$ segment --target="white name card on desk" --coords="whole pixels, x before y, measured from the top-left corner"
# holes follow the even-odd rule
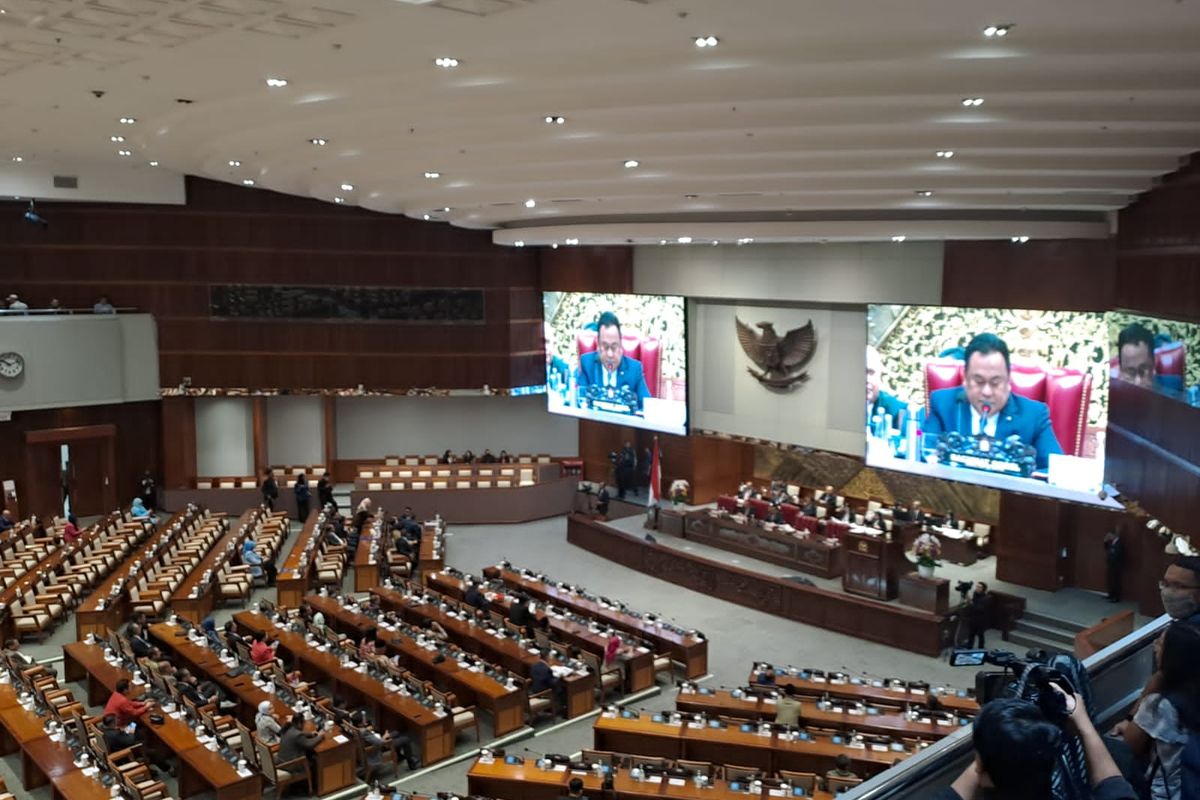
[[[686,785],[686,780],[681,778],[668,778],[668,784],[672,786],[682,786]]]
[[[344,744],[348,742],[349,738],[341,734],[339,734],[334,737],[334,741],[338,744]]]
[[[563,764],[556,764],[551,771],[558,772],[566,772],[569,765]]]
[[[770,697],[765,697],[761,699],[764,705],[771,705],[776,704],[777,701],[776,698]]]
[[[646,778],[646,783],[656,784],[660,784],[662,781],[662,776],[654,775]]]
[[[870,749],[873,751],[878,751],[885,752],[889,749],[886,745],[878,744],[872,744]]]

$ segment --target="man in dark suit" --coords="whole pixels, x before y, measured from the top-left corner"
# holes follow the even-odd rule
[[[883,389],[883,370],[882,359],[877,349],[872,346],[868,346],[866,364],[866,420],[869,425],[876,414],[880,413],[891,416],[892,428],[899,428],[900,416],[906,409],[905,404],[893,395]]]
[[[1156,370],[1154,337],[1149,330],[1140,324],[1134,323],[1121,330],[1117,342],[1119,375],[1122,380],[1142,388],[1153,389],[1156,383]]]
[[[1044,403],[1019,396],[1011,391],[1009,350],[1005,342],[994,334],[984,333],[975,336],[966,347],[964,386],[936,390],[930,397],[930,408],[922,430],[926,436],[955,431],[968,435],[986,434],[1000,440],[1016,435],[1021,442],[1036,448],[1036,468],[1045,470],[1050,455],[1063,453],[1051,425],[1048,408]]]
[[[579,390],[581,394],[593,386],[603,389],[610,389],[615,393],[623,388],[628,388],[636,398],[639,412],[645,398],[650,396],[645,380],[641,362],[624,356],[619,319],[611,312],[603,312],[597,320],[597,351],[581,356],[576,378]]]

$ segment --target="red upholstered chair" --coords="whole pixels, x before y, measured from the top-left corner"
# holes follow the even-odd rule
[[[1156,373],[1162,381],[1165,386],[1176,389],[1181,389],[1184,385],[1184,379],[1186,368],[1186,347],[1182,341],[1168,343],[1155,349],[1155,365]],[[1119,378],[1119,367],[1118,356],[1110,358],[1110,378]]]
[[[844,536],[850,529],[850,524],[836,520],[827,520],[825,534],[828,537],[842,540]]]
[[[819,523],[816,517],[801,515],[798,519],[798,524],[794,526],[799,529],[815,533],[819,531]]]
[[[652,337],[644,337],[632,330],[622,330],[622,343],[625,356],[641,362],[647,389],[652,397],[662,398],[666,389],[662,377],[662,347],[659,339]],[[597,331],[581,330],[577,332],[577,352],[579,356],[596,351],[597,345]]]
[[[747,502],[747,513],[752,513],[755,519],[764,520],[770,514],[771,504],[767,501],[759,499],[749,499]]]
[[[799,529],[800,508],[794,505],[785,503],[781,505],[781,513],[785,522],[794,528]]]
[[[738,510],[737,500],[733,496],[722,495],[717,498],[716,504],[718,508],[735,514]]]
[[[1067,369],[1047,368],[1041,365],[1013,362],[1010,375],[1013,392],[1023,397],[1043,402],[1048,406],[1052,427],[1056,437],[1065,454],[1078,456],[1082,454],[1088,407],[1092,385],[1091,374]],[[964,363],[960,360],[951,358],[937,358],[925,364],[925,405],[928,412],[931,393],[940,389],[957,387],[963,384]]]

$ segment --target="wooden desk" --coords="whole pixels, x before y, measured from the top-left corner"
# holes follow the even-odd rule
[[[951,637],[951,627],[946,618],[887,603],[778,579],[644,540],[579,515],[568,516],[568,542],[608,559],[661,580],[766,613],[927,655],[938,656]]]
[[[74,763],[74,756],[66,744],[51,741],[44,730],[44,720],[34,712],[25,710],[18,704],[16,687],[4,684],[0,689],[0,742],[5,755],[21,750],[21,782],[27,791],[53,783],[52,797],[67,800],[98,800],[109,797],[109,791],[99,782],[86,776]]]
[[[958,729],[958,723],[940,725],[932,714],[924,715],[925,721],[908,719],[904,714],[881,710],[873,706],[878,713],[853,714],[838,710],[818,708],[818,699],[806,697],[801,700],[799,726],[809,725],[893,737],[905,737],[932,740],[940,739]],[[727,689],[686,692],[681,688],[676,697],[676,710],[689,713],[702,713],[714,718],[720,715],[743,719],[774,721],[777,703],[770,698],[752,694],[737,698]]]
[[[524,687],[509,689],[500,681],[481,672],[474,672],[461,666],[453,655],[437,661],[438,651],[418,646],[414,638],[402,632],[381,629],[375,619],[345,607],[334,598],[311,596],[306,602],[324,615],[327,624],[342,632],[361,638],[371,636],[382,645],[388,655],[399,655],[402,667],[410,670],[423,680],[431,680],[440,690],[453,692],[460,705],[478,705],[492,716],[496,736],[503,735],[524,726],[528,701]]]
[[[387,525],[380,510],[363,525],[352,563],[354,575],[354,592],[363,592],[381,583],[380,562],[386,563],[386,552],[391,545],[389,533],[383,529]],[[373,551],[372,544],[378,544]]]
[[[787,741],[778,734],[760,735],[757,730],[744,731],[731,725],[725,728],[697,727],[686,722],[677,725],[652,721],[650,713],[643,713],[640,720],[600,715],[593,728],[595,748],[607,751],[755,767],[770,773],[783,769],[823,774],[834,767],[836,756],[845,755],[851,759],[854,771],[863,776],[872,776],[890,767],[895,761],[912,755],[913,751],[877,751],[870,748],[857,748],[837,743],[828,735],[813,733],[809,741]]]
[[[468,772],[468,793],[473,796],[499,797],[508,800],[555,800],[567,794],[567,784],[573,778],[580,778],[584,783],[584,794],[591,800],[649,800],[653,798],[672,798],[676,800],[769,800],[767,787],[755,794],[733,790],[725,780],[716,780],[704,788],[698,788],[690,781],[633,781],[627,769],[614,770],[612,790],[603,790],[601,778],[593,772],[562,770],[542,770],[535,765],[535,759],[531,758],[525,764],[509,765],[499,758],[488,765],[477,759]],[[833,795],[819,789],[811,796],[815,800],[832,800]]]
[[[150,627],[150,633],[177,666],[185,666],[199,677],[214,680],[231,699],[238,701],[237,718],[251,730],[255,730],[255,720],[260,702],[266,701],[271,703],[276,718],[282,721],[290,718],[293,712],[291,707],[274,693],[269,693],[255,686],[249,675],[229,676],[229,669],[207,645],[191,642],[182,627],[157,622]],[[325,738],[316,748],[317,780],[317,795],[324,795],[356,783],[356,747],[352,739],[340,744],[332,738]]]
[[[538,608],[535,616],[540,620],[548,617],[552,640],[564,644],[577,646],[582,650],[604,657],[608,639],[602,632],[592,631],[586,622],[547,614],[545,608]],[[626,647],[621,654],[625,668],[625,691],[629,693],[638,692],[655,685],[654,652],[640,652],[635,648]],[[454,587],[459,598],[465,593],[465,584],[460,576],[446,572],[433,575],[427,583],[427,587],[430,591],[452,597],[456,596],[448,592],[437,592],[436,588]],[[506,616],[513,601],[512,595],[492,590],[490,602],[493,608]]]
[[[423,528],[417,566],[420,573],[439,571],[445,568],[445,528],[444,524],[440,527],[435,523],[425,522]]]
[[[838,542],[813,532],[803,536],[798,532],[787,532],[778,529],[768,530],[758,523],[738,522],[731,518],[713,517],[707,509],[690,512],[686,515],[684,538],[722,549],[826,578],[836,578],[843,574],[843,549]]]
[[[179,797],[186,798],[207,790],[215,792],[217,800],[249,800],[262,797],[262,776],[257,773],[244,777],[217,752],[211,751],[197,741],[195,734],[185,721],[164,715],[164,722],[159,725],[149,723],[141,726],[148,737],[173,753],[179,760]],[[101,646],[75,642],[64,645],[64,674],[67,681],[87,680],[89,705],[103,705],[113,691],[117,680],[130,678],[129,672],[105,662]],[[144,693],[145,687],[131,686],[131,695],[136,697]]]
[[[543,581],[528,577],[509,569],[502,569],[500,576],[506,586],[518,589],[535,598],[571,609],[581,615],[653,643],[660,652],[668,652],[676,660],[684,663],[686,676],[690,678],[701,677],[707,673],[707,660],[708,640],[696,635],[678,631],[666,626],[659,620],[652,622],[617,609],[604,606],[598,602]],[[578,514],[569,519],[579,519]]]
[[[311,586],[324,528],[320,521],[323,517],[321,510],[314,510],[310,514],[291,549],[277,573],[277,605],[288,608],[297,608],[300,604],[301,600]],[[308,557],[302,568],[301,563],[306,552]]]
[[[381,683],[370,676],[342,667],[337,656],[310,646],[301,635],[277,626],[258,613],[243,611],[234,615],[234,622],[244,632],[263,632],[280,643],[279,650],[291,659],[294,667],[299,667],[306,679],[330,685],[336,701],[345,708],[362,707],[370,710],[377,725],[384,730],[401,728],[409,732],[419,745],[422,764],[430,764],[453,755],[455,739],[452,716],[448,715],[440,717],[413,698],[394,692],[385,692]]]
[[[941,556],[942,560],[965,566],[973,565],[981,556],[981,550],[971,528],[971,523],[967,523],[967,530],[953,532],[961,535],[952,535],[943,527],[931,527],[930,532],[937,536],[942,545]],[[901,533],[901,540],[906,552],[911,550],[916,539],[922,532],[919,525],[905,525]]]
[[[979,705],[971,695],[974,690],[966,690],[960,695],[957,690],[947,687],[933,687],[927,693],[914,689],[902,683],[895,683],[896,689],[880,686],[857,679],[842,683],[836,683],[788,674],[781,670],[776,671],[775,686],[791,685],[803,696],[818,696],[827,695],[831,697],[859,701],[866,703],[929,705],[933,696],[940,707],[971,716],[978,713]],[[755,674],[752,670],[748,682],[753,684]]]
[[[460,616],[454,616],[429,603],[413,604],[407,595],[397,590],[384,587],[376,587],[370,591],[380,597],[382,607],[395,612],[406,622],[419,624],[426,620],[436,621],[446,630],[450,640],[465,650],[507,670],[527,678],[531,676],[532,665],[539,660],[539,656],[528,651],[516,639],[489,634],[486,628],[474,625]],[[595,675],[570,675],[565,680],[567,699],[567,717],[572,718],[590,712],[594,706]],[[551,654],[547,654],[547,662],[553,665],[558,662]]]
[[[189,573],[172,595],[169,602],[172,612],[198,626],[210,614],[216,605],[219,588],[217,574],[234,552],[239,552],[249,530],[242,530],[247,526],[252,527],[254,521],[262,511],[258,507],[245,511],[223,536],[217,540],[206,555]],[[195,587],[200,591],[195,598],[190,595]],[[208,581],[204,581],[204,572],[211,572]]]

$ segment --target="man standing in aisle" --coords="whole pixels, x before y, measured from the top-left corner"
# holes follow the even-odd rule
[[[279,492],[277,483],[272,470],[268,469],[264,471],[264,478],[260,486],[263,501],[263,505],[265,505],[269,511],[273,511],[275,501],[278,497]]]
[[[297,508],[297,521],[303,526],[309,517],[311,490],[305,473],[301,471],[296,477],[294,489]]]
[[[619,499],[624,500],[627,491],[632,490],[637,460],[636,452],[629,441],[626,441],[624,446],[617,456],[616,476]]]

